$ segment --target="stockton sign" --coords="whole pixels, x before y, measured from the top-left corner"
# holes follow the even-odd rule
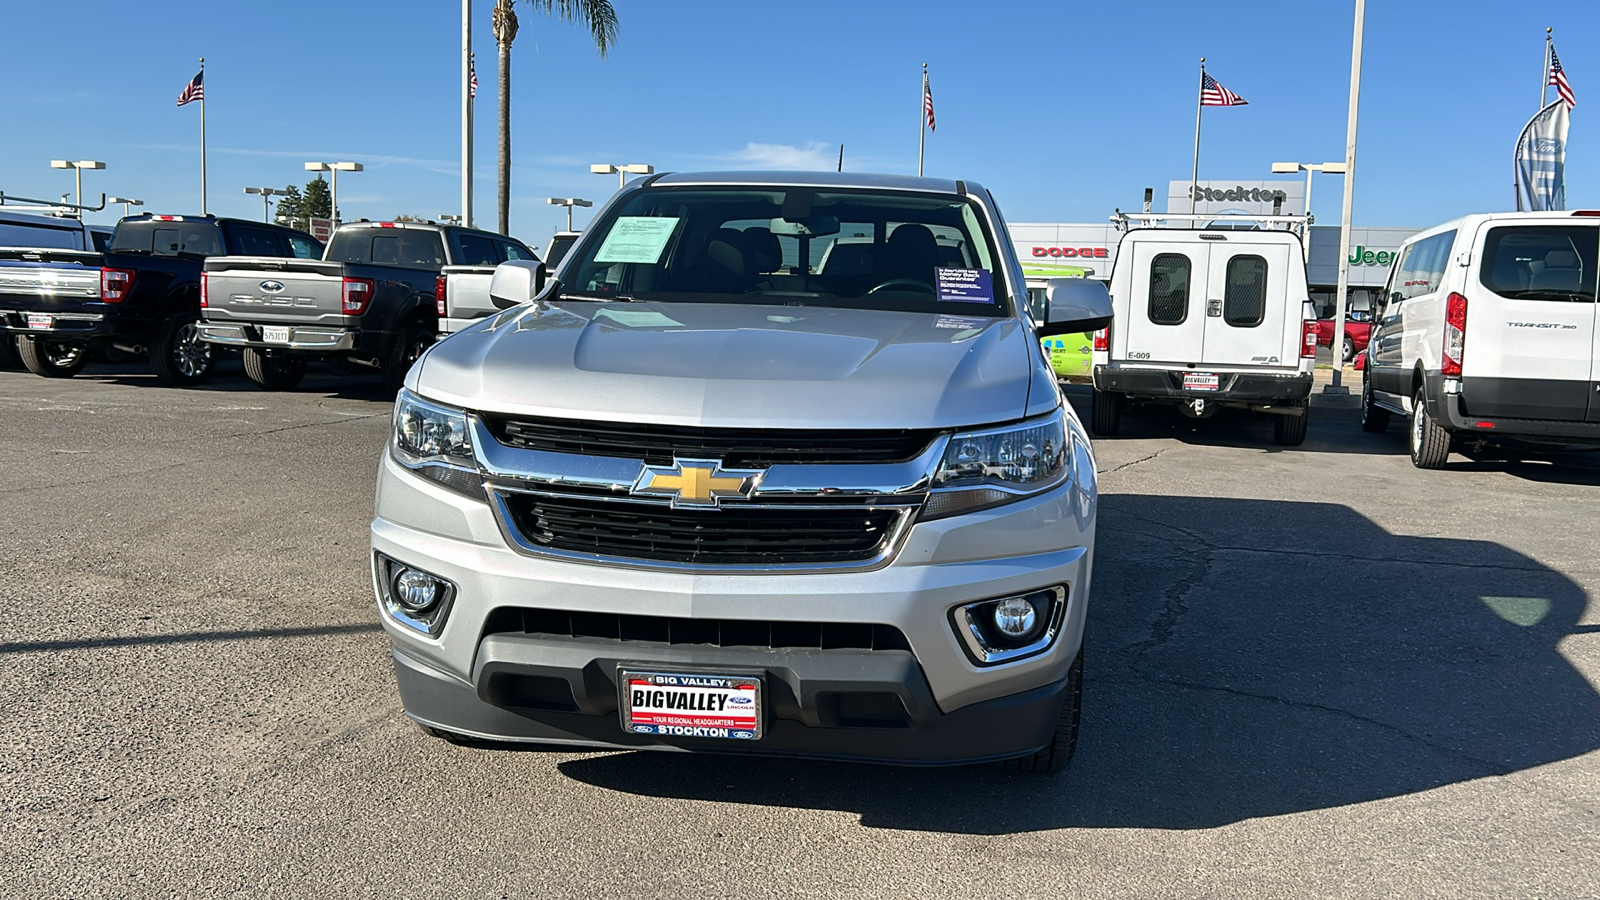
[[[1247,188],[1241,185],[1233,188],[1222,189],[1200,186],[1192,187],[1189,194],[1193,199],[1214,202],[1261,202],[1270,203],[1274,201],[1287,202],[1288,196],[1283,190],[1272,190],[1257,188]]]
[[[1073,258],[1087,259],[1096,258],[1108,258],[1108,250],[1104,247],[1084,247],[1032,246],[1032,257]]]

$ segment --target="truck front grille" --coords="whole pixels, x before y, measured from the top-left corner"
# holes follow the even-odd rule
[[[507,446],[560,453],[640,459],[649,464],[670,465],[674,459],[719,459],[729,468],[757,468],[780,464],[900,463],[917,458],[938,434],[933,430],[879,430],[710,428],[541,418],[537,419],[484,416],[484,422],[496,439]]]
[[[884,554],[909,509],[901,507],[735,506],[698,510],[673,509],[664,504],[616,501],[599,497],[517,493],[504,495],[512,526],[533,546],[571,553],[692,565],[807,565],[866,562]]]
[[[910,646],[902,632],[892,626],[881,624],[678,618],[646,615],[582,612],[529,608],[504,607],[494,610],[486,621],[485,634],[506,633],[676,645],[706,645],[727,648],[801,649],[910,650]]]

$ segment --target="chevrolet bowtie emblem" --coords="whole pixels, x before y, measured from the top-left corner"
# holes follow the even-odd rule
[[[723,498],[748,497],[762,476],[764,470],[741,470],[723,469],[718,460],[675,459],[672,467],[645,465],[632,488],[633,494],[670,497],[672,506],[716,507]]]

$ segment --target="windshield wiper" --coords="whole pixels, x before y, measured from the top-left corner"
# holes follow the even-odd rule
[[[593,295],[574,293],[564,293],[560,295],[563,299],[571,299],[601,302],[611,302],[615,301],[626,302],[634,302],[637,298],[630,294],[602,295]]]

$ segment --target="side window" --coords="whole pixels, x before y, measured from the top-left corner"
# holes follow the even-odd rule
[[[248,227],[235,227],[232,229],[238,255],[265,257],[277,257],[282,255],[282,249],[276,234],[268,230]]]
[[[1480,284],[1497,294],[1512,299],[1591,302],[1596,298],[1597,256],[1600,252],[1600,230],[1592,226],[1570,225],[1520,225],[1492,228],[1487,232],[1479,275]]]
[[[311,237],[295,234],[287,234],[286,239],[294,258],[307,259],[319,259],[321,255],[321,249]]]
[[[537,257],[523,246],[513,242],[501,242],[501,248],[504,253],[505,260],[521,260],[536,261]]]
[[[1184,254],[1166,253],[1156,255],[1151,264],[1149,291],[1148,318],[1155,325],[1177,325],[1186,321],[1189,303],[1189,288],[1191,265],[1189,258]]]
[[[496,250],[496,242],[484,236],[463,233],[458,235],[458,245],[462,256],[455,261],[457,265],[482,266],[495,266],[501,261]]]
[[[1430,262],[1429,271],[1430,291],[1436,291],[1442,289],[1444,285],[1444,278],[1447,271],[1456,234],[1454,230],[1438,235],[1431,239],[1435,244],[1434,252]]]
[[[1380,306],[1387,312],[1391,304],[1396,302],[1396,293],[1400,292],[1400,299],[1404,297],[1401,274],[1410,263],[1410,258],[1415,251],[1415,245],[1407,245],[1397,254],[1393,263],[1380,300]]]
[[[1455,235],[1454,230],[1427,238],[1412,245],[1397,268],[1397,283],[1390,288],[1406,299],[1438,291],[1445,273]]]
[[[1257,327],[1265,319],[1267,264],[1263,257],[1252,255],[1233,256],[1227,263],[1223,303],[1223,318],[1228,325],[1238,327]]]

